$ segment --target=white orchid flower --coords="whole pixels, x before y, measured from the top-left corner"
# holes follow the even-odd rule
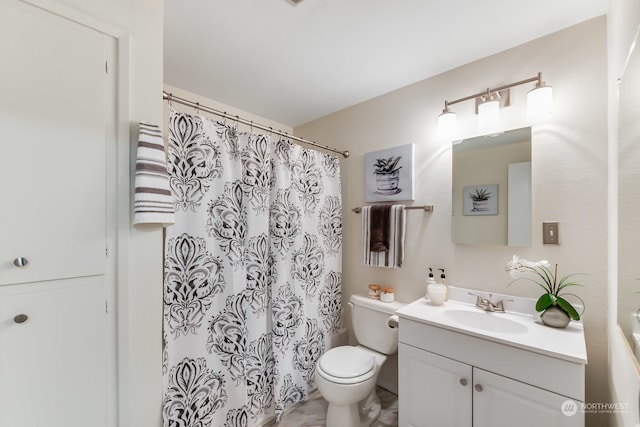
[[[514,279],[511,283],[517,279],[523,278],[533,281],[545,291],[536,303],[536,311],[543,311],[556,303],[572,320],[579,320],[581,315],[576,310],[570,302],[566,300],[566,296],[571,296],[579,300],[584,304],[578,296],[572,293],[568,293],[565,289],[570,286],[583,286],[569,278],[579,273],[570,274],[563,277],[558,277],[558,267],[556,263],[553,272],[551,269],[551,265],[548,260],[542,260],[534,262],[519,258],[517,255],[513,255],[512,259],[507,263],[506,272]]]
[[[547,260],[533,261],[529,261],[525,259],[520,258],[516,255],[513,255],[512,260],[508,262],[506,269],[510,276],[515,279],[520,277],[522,273],[530,272],[535,269],[541,267],[550,268],[551,264]]]
[[[543,266],[550,269],[551,267],[551,263],[547,260],[540,260],[542,261],[538,261],[539,266]]]
[[[519,277],[519,271],[522,266],[518,256],[514,254],[512,260],[508,262],[507,267],[507,271],[511,277],[515,279]]]

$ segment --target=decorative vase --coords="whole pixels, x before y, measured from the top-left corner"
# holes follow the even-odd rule
[[[472,203],[473,207],[472,211],[477,212],[483,212],[488,211],[488,201],[484,200],[486,201],[473,201]]]
[[[398,192],[399,178],[399,169],[393,172],[388,174],[376,174],[376,183],[378,192],[385,194],[394,194]]]
[[[563,328],[567,327],[571,320],[570,316],[555,303],[544,311],[540,317],[541,320],[545,325],[557,328]]]

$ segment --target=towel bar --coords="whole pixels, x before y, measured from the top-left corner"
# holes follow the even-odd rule
[[[423,205],[421,206],[406,206],[405,209],[408,210],[415,210],[419,209],[425,211],[433,211],[433,205]],[[360,213],[362,212],[362,208],[361,207],[357,207],[352,209],[352,211],[356,213]]]

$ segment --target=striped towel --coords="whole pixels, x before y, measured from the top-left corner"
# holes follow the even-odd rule
[[[405,205],[392,205],[389,214],[388,247],[386,251],[371,251],[371,206],[365,206],[362,210],[362,225],[364,260],[364,265],[392,268],[401,268],[404,260],[404,243],[406,222],[405,209]]]
[[[162,132],[159,126],[140,122],[139,129],[135,177],[134,218],[134,224],[149,223],[159,224],[166,226],[175,223],[175,211],[170,189]]]

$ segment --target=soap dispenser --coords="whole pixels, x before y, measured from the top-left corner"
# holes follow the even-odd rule
[[[437,283],[432,274],[430,269],[430,273],[427,279],[427,290],[430,302],[433,305],[438,306],[443,304],[445,300],[447,287],[440,283]]]
[[[440,268],[439,271],[441,271],[440,279],[440,283],[445,286],[445,301],[448,301],[448,284],[446,280],[445,271],[444,269]]]
[[[429,268],[429,271],[428,276],[426,280],[426,295],[428,298],[429,294],[429,285],[431,284],[435,284],[437,283],[434,277],[432,270],[432,268]]]

